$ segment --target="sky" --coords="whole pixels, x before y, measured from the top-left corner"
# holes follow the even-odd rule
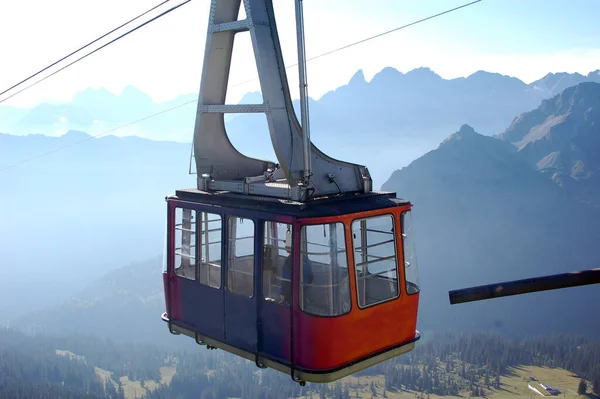
[[[391,66],[404,73],[419,67],[428,67],[446,79],[464,77],[481,70],[517,77],[527,83],[540,78],[549,72],[578,72],[584,74],[600,68],[600,25],[596,22],[600,11],[600,2],[596,0],[484,0],[474,5],[367,42],[308,63],[308,92],[316,100],[327,92],[347,83],[358,70],[362,70],[368,81],[383,68]],[[2,104],[27,108],[45,102],[66,103],[78,92],[88,88],[104,88],[118,95],[126,85],[134,85],[159,102],[175,99],[179,95],[198,92],[200,81],[210,0],[194,0],[180,8]],[[100,1],[55,0],[51,2],[38,0],[3,3],[0,17],[0,92],[13,84],[160,2],[160,0],[108,0]],[[464,0],[304,0],[306,53],[310,57],[469,2]],[[236,35],[228,101],[237,103],[244,93],[259,90],[258,81],[235,85],[257,77],[249,35],[246,31]],[[273,0],[286,66],[297,62],[293,0]],[[288,75],[293,98],[298,98],[298,68],[289,68]],[[167,9],[166,5],[152,15]],[[170,0],[175,5],[183,0]]]

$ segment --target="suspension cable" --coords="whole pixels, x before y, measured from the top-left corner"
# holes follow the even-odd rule
[[[76,50],[63,57],[35,73],[17,83],[5,90],[0,92],[0,96],[4,94],[27,81],[36,76],[55,65],[61,62],[67,58],[75,54],[96,42],[125,26],[145,15],[170,1],[171,0],[165,0],[141,14],[130,20],[124,23],[92,41],[88,43]]]
[[[107,131],[92,135],[84,139],[50,151],[9,165],[0,169],[0,173],[24,163],[34,160],[77,144],[124,128],[134,124],[171,111],[178,108],[197,102],[197,100],[191,100],[162,111],[148,115],[140,119],[130,122]],[[398,27],[358,41],[326,52],[309,58],[306,62],[320,58],[365,42],[426,21],[477,3],[483,0],[476,0],[471,2],[436,14]],[[256,80],[256,78],[232,85],[231,87],[240,86]],[[168,12],[192,0],[188,0],[183,3],[167,11]],[[286,69],[297,66],[297,63],[286,67]],[[165,14],[164,13],[154,18],[155,19]]]
[[[188,3],[193,0],[185,0],[185,1],[175,6],[174,6],[160,14],[133,28],[123,34],[99,47],[87,54],[64,66],[41,79],[20,90],[1,100],[0,99],[0,103],[2,103],[22,92],[38,84],[56,74],[89,56],[102,49],[115,42],[146,25],[156,20],[180,7]]]

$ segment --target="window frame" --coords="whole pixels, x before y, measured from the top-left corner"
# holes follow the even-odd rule
[[[220,268],[220,274],[219,287],[214,287],[209,284],[205,284],[201,282],[200,277],[200,263],[202,259],[202,253],[203,249],[202,242],[202,238],[200,233],[201,225],[197,223],[196,230],[196,247],[201,249],[196,264],[196,279],[199,285],[213,289],[217,290],[221,290],[223,287],[223,274],[224,252],[225,245],[223,245],[223,238],[225,229],[224,222],[225,216],[221,213],[217,212],[213,212],[201,209],[195,209],[196,213],[196,220],[199,220],[198,214],[204,214],[218,216],[220,219],[220,253],[221,251],[220,260],[221,263]],[[207,246],[211,245],[207,243]],[[210,270],[209,275],[210,277]]]
[[[420,294],[421,290],[421,285],[419,280],[419,284],[415,284],[418,289],[417,291],[412,293],[408,292],[407,286],[409,282],[407,278],[406,279],[405,248],[404,242],[402,236],[404,234],[403,215],[411,213],[411,209],[401,211],[399,220],[402,244],[402,258],[404,277],[404,284],[407,295],[411,296]],[[416,250],[414,246],[414,232],[411,231],[411,234],[413,234],[413,251],[416,259]],[[416,261],[417,279],[419,278],[418,267],[418,261]],[[412,214],[410,214],[412,227],[414,227],[414,223],[412,221]]]
[[[194,247],[194,261],[189,263],[193,264],[194,270],[194,278],[186,277],[186,276],[178,273],[178,270],[183,267],[177,267],[176,263],[178,256],[183,258],[183,254],[177,254],[177,245],[182,244],[184,232],[185,231],[181,230],[181,237],[178,243],[177,239],[178,215],[178,210],[181,210],[181,221],[183,221],[183,211],[188,210],[191,212],[193,217],[197,217],[197,209],[194,207],[189,207],[181,205],[175,205],[173,209],[173,214],[172,218],[173,222],[173,265],[172,273],[176,277],[190,281],[198,281],[198,271],[197,262],[198,258],[197,237],[198,239],[197,230],[197,219],[193,221],[195,227],[193,232],[189,233],[194,235],[194,236],[190,243],[190,248]]]
[[[294,241],[296,235],[293,222],[285,222],[268,219],[259,219],[262,223],[261,248],[261,261],[260,266],[261,288],[261,296],[263,301],[266,302],[287,308],[291,308],[293,305],[294,268],[293,261],[295,253],[294,246]],[[292,297],[289,304],[281,303],[277,301],[270,300],[265,297],[264,270],[264,255],[266,229],[267,223],[273,223],[276,225],[281,225],[290,226],[291,242],[292,268],[290,278],[290,284],[292,287]],[[276,245],[277,256],[279,256],[279,247]],[[281,278],[281,276],[276,274],[276,276]],[[277,236],[275,240],[279,240]]]
[[[300,221],[298,228],[298,232],[300,244],[302,239],[302,229],[311,226],[327,226],[333,224],[341,224],[343,227],[343,239],[346,256],[346,265],[348,282],[349,308],[347,312],[342,313],[335,315],[324,315],[311,313],[303,309],[303,305],[300,300],[300,281],[297,281],[295,273],[292,273],[292,284],[298,288],[298,309],[305,314],[311,317],[328,318],[337,318],[346,316],[353,312],[353,308],[351,274],[350,268],[355,266],[350,261],[347,243],[348,238],[347,233],[348,226],[345,220],[336,218],[330,221],[311,221],[307,223]],[[299,275],[304,272],[303,267],[303,252],[300,248],[299,253],[300,259],[298,271]],[[292,243],[295,243],[294,237],[293,239]],[[305,255],[309,256],[308,251]],[[294,235],[294,228],[292,234]]]
[[[256,235],[258,228],[257,220],[260,221],[259,217],[256,219],[251,217],[243,216],[233,213],[228,213],[225,215],[226,222],[225,231],[226,245],[221,248],[225,250],[225,260],[226,267],[225,280],[225,284],[221,283],[221,287],[225,286],[227,287],[226,291],[231,294],[248,299],[254,299],[256,295],[256,252],[255,248],[256,242]],[[243,219],[250,220],[253,224],[252,235],[252,285],[252,295],[248,296],[231,290],[229,282],[229,274],[232,270],[231,265],[229,261],[229,257],[231,249],[230,240],[230,218]],[[234,251],[233,256],[234,260],[245,257],[243,256],[238,257]],[[237,233],[237,228],[236,233],[235,241],[238,242]],[[261,268],[261,277],[262,275],[262,266]],[[238,270],[233,270],[234,272],[238,272]]]
[[[394,212],[386,212],[379,214],[362,216],[362,217],[353,218],[349,227],[351,235],[353,262],[355,281],[356,299],[357,305],[360,310],[364,310],[376,306],[386,303],[398,300],[402,294],[401,283],[400,285],[401,276],[399,268],[399,257],[396,220]],[[395,259],[395,266],[397,275],[396,279],[397,293],[395,296],[376,302],[368,304],[364,306],[360,306],[359,289],[359,280],[357,275],[357,271],[355,255],[355,244],[352,226],[354,222],[371,219],[385,216],[392,216],[392,224],[394,231],[392,235],[394,241],[393,243]],[[404,253],[402,250],[402,260],[404,260]],[[400,229],[402,233],[402,227],[400,224]]]

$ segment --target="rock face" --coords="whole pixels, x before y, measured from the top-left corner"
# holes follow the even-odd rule
[[[600,232],[600,213],[597,208],[581,202],[567,189],[558,185],[538,170],[536,164],[528,161],[511,142],[478,134],[466,124],[434,150],[394,173],[382,187],[413,203],[417,250],[422,287],[422,310],[420,314],[420,328],[469,330],[492,329],[511,335],[543,334],[548,331],[559,332],[575,331],[586,334],[600,329],[599,320],[588,322],[589,304],[600,300],[599,291],[593,286],[511,297],[469,304],[449,306],[448,291],[471,286],[591,268],[600,256],[600,247],[596,242]],[[569,320],[559,325],[555,322],[558,313]],[[514,133],[515,142],[522,140],[524,135]]]
[[[546,174],[561,186],[567,188],[582,200],[600,205],[600,83],[586,82],[568,88],[553,98],[543,101],[537,109],[523,114],[514,120],[505,132],[499,135],[500,139],[512,143],[517,149],[520,158]]]

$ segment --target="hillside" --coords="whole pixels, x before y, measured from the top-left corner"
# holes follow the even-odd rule
[[[138,398],[142,395],[148,399],[169,398],[284,398],[324,398],[335,399],[384,397],[402,399],[481,397],[497,399],[515,399],[531,395],[527,385],[544,383],[557,387],[565,397],[572,399],[586,399],[576,394],[579,383],[583,380],[588,392],[587,399],[596,399],[592,392],[600,393],[600,370],[595,362],[600,350],[599,342],[577,337],[530,338],[523,340],[507,340],[491,334],[426,334],[414,351],[329,384],[308,384],[302,388],[288,376],[270,369],[260,370],[252,362],[221,351],[207,351],[196,345],[195,350],[183,351],[138,344],[118,344],[89,335],[72,335],[57,337],[45,334],[33,337],[11,330],[0,330],[0,397],[21,397],[14,392],[21,392],[22,397],[59,398]]]
[[[518,149],[519,157],[541,171],[558,184],[572,192],[583,200],[600,206],[600,83],[586,82],[567,89],[550,99],[544,100],[537,109],[520,115],[498,138],[511,143]]]
[[[468,126],[464,126],[434,150],[393,174],[383,187],[413,202],[417,250],[423,290],[420,318],[422,328],[471,330],[492,329],[505,334],[520,336],[552,332],[575,332],[595,334],[600,330],[600,320],[590,316],[587,304],[600,300],[600,292],[593,286],[512,297],[454,306],[448,304],[448,291],[457,288],[595,267],[600,255],[597,238],[600,234],[600,213],[597,209],[580,203],[566,190],[553,183],[520,157],[515,146],[498,139],[481,135]]]
[[[165,310],[165,303],[161,273],[162,257],[157,257],[144,262],[127,265],[111,271],[100,278],[82,287],[80,291],[67,300],[59,304],[28,313],[16,319],[11,323],[30,333],[59,334],[84,334],[92,332],[100,336],[109,338],[117,342],[128,342],[149,343],[159,345],[168,345],[172,348],[192,347],[191,343],[175,339],[169,332],[167,326],[160,317]]]
[[[158,142],[135,137],[119,138],[112,136],[93,138],[82,132],[70,132],[58,138],[40,135],[18,136],[0,134],[0,168],[40,154],[48,155],[0,172],[1,197],[0,207],[8,211],[0,213],[0,251],[2,255],[0,287],[0,300],[5,305],[0,321],[37,308],[41,308],[68,298],[94,279],[102,276],[112,269],[163,253],[166,206],[165,197],[179,187],[191,187],[195,185],[194,176],[188,175],[190,145],[171,142]],[[57,152],[51,151],[63,147],[67,147]]]

